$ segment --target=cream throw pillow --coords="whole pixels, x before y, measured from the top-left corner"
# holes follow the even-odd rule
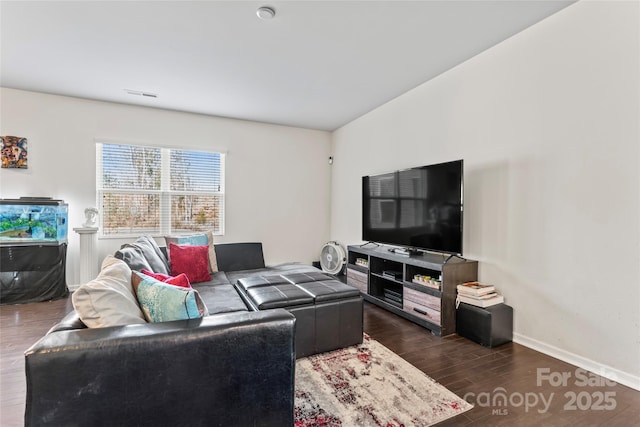
[[[125,262],[109,255],[103,261],[99,275],[93,280],[80,286],[72,295],[72,303],[82,322],[89,328],[94,328],[147,323],[139,306],[131,284],[131,270]]]
[[[207,231],[208,245],[209,258],[210,268],[210,272],[215,273],[219,271],[218,268],[217,260],[214,243],[214,239],[212,231]]]

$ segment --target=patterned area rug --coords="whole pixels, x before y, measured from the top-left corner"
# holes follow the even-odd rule
[[[432,425],[471,409],[473,406],[457,396],[366,334],[361,345],[299,359],[296,365],[295,396],[295,427],[328,426],[383,426],[387,427],[412,426],[420,427]]]

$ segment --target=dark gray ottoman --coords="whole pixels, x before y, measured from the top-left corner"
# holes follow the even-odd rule
[[[296,316],[296,358],[333,350],[361,343],[363,331],[363,300],[358,289],[345,284],[319,272],[299,273],[276,276],[263,276],[240,279],[236,285],[238,290],[255,310],[263,310],[275,308],[284,308]]]
[[[503,303],[483,308],[464,303],[460,303],[456,316],[456,330],[457,334],[490,348],[498,346],[512,341],[513,337],[513,308]]]
[[[316,352],[328,351],[361,343],[363,336],[363,301],[358,289],[335,280],[300,283],[297,286],[314,297],[316,322],[315,327]]]

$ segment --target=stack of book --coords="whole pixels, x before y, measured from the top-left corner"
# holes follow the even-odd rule
[[[495,287],[491,285],[482,284],[476,281],[472,282],[468,282],[457,286],[457,291],[458,293],[456,303],[461,302],[480,307],[488,307],[494,305],[499,304],[504,302],[504,297],[496,292]]]

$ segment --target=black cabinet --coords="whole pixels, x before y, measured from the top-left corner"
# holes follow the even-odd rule
[[[456,332],[456,286],[464,282],[477,280],[477,262],[457,257],[431,253],[404,255],[390,252],[388,247],[348,246],[347,283],[360,289],[366,300],[427,328],[437,335],[448,335]]]
[[[487,347],[495,347],[512,341],[513,335],[513,308],[505,304],[498,304],[484,308],[462,303],[460,303],[457,312],[457,333],[462,336]]]
[[[12,304],[45,301],[65,297],[68,293],[66,281],[66,261],[67,243],[44,245],[31,244],[15,245],[0,245],[0,304]]]

